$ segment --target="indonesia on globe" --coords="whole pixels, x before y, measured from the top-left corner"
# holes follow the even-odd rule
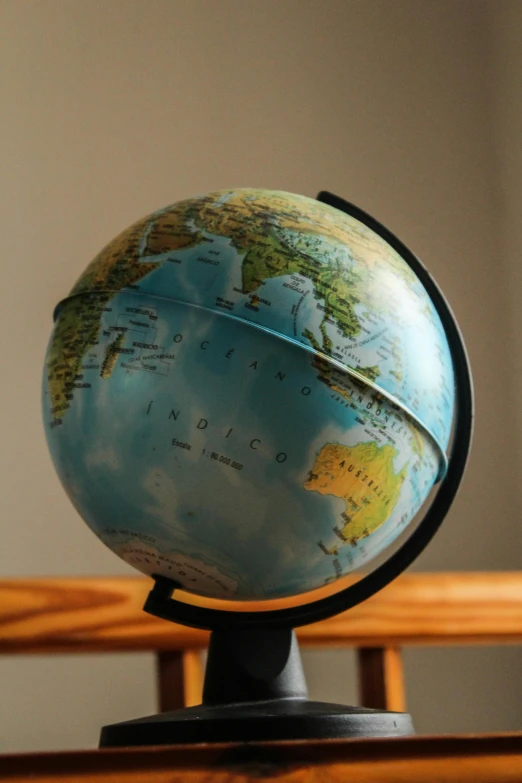
[[[146,574],[167,576],[190,592],[219,599],[262,600],[298,595],[331,583],[371,560],[391,544],[411,521],[438,479],[444,475],[454,404],[454,381],[449,346],[434,305],[410,267],[380,235],[352,216],[316,200],[284,192],[236,188],[185,200],[157,211],[120,234],[92,262],[57,309],[43,376],[43,407],[47,439],[58,474],[74,506],[96,535],[125,561]]]

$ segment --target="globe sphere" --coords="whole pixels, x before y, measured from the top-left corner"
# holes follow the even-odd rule
[[[57,473],[72,503],[94,533],[114,552],[144,574],[167,576],[190,592],[214,598],[252,601],[298,595],[333,582],[376,557],[401,534],[444,472],[454,404],[453,370],[446,336],[431,300],[410,267],[382,237],[358,219],[318,201],[290,193],[253,189],[217,191],[163,207],[121,233],[95,258],[57,308],[43,375],[43,412],[47,440]]]

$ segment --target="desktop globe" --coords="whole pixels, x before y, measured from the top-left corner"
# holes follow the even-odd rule
[[[391,544],[411,521],[438,478],[444,476],[454,403],[453,369],[447,339],[436,309],[418,277],[391,244],[360,220],[320,201],[288,193],[254,189],[216,191],[162,208],[124,231],[94,259],[57,309],[43,377],[43,409],[47,439],[58,475],[73,505],[97,536],[115,553],[143,573],[168,577],[189,592],[218,599],[265,600],[301,594],[328,584],[364,565]]]
[[[471,443],[473,412],[471,375],[461,334],[444,296],[420,261],[390,232],[362,210],[323,190],[316,200],[284,192],[255,189],[229,189],[191,198],[158,210],[120,234],[91,263],[57,308],[43,375],[43,411],[47,440],[57,473],[74,506],[94,533],[122,559],[155,580],[143,610],[160,618],[211,631],[201,705],[103,727],[101,747],[284,739],[403,736],[414,732],[409,714],[309,701],[294,628],[330,617],[374,595],[409,566],[427,545],[446,516],[461,483]],[[361,569],[380,555],[382,561],[361,577]],[[439,486],[427,510],[423,506],[435,484]],[[358,569],[358,578],[342,579]]]

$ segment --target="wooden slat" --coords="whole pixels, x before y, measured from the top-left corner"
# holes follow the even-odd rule
[[[184,690],[184,700],[187,707],[194,706],[202,703],[202,699],[204,679],[204,669],[201,650],[185,650],[183,654]]]
[[[500,783],[520,783],[522,779],[522,734],[512,735],[482,736],[426,737],[386,740],[343,740],[266,743],[250,743],[246,745],[200,745],[191,747],[143,748],[39,754],[19,756],[0,756],[0,779],[5,783],[140,783],[257,783],[261,780],[275,780],[279,783],[344,783],[349,780],[359,783]]]
[[[157,654],[156,662],[157,670],[158,694],[158,702],[159,712],[165,712],[185,707],[184,671],[183,670],[183,651],[176,650],[174,651],[162,651]]]
[[[359,648],[357,652],[359,671],[360,705],[366,707],[401,712],[406,712],[405,689],[401,653],[400,649],[395,647],[387,647],[383,648]]]
[[[426,644],[507,643],[522,642],[522,573],[499,573],[441,573],[404,575],[375,596],[346,613],[317,624],[298,629],[300,643],[310,646],[341,645],[376,647]],[[207,645],[208,635],[204,632],[172,624],[150,616],[141,610],[151,584],[150,580],[139,577],[97,578],[16,579],[0,581],[0,653],[19,653],[198,649]]]
[[[157,656],[157,666],[159,706],[160,712],[164,712],[200,704],[202,700],[203,681],[202,650],[190,650],[160,651]]]

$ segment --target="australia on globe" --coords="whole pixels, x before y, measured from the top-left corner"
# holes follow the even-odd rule
[[[444,330],[430,298],[404,259],[378,234],[361,221],[319,201],[289,193],[256,189],[233,189],[198,196],[160,209],[120,234],[91,263],[56,310],[43,376],[43,409],[47,440],[58,475],[73,505],[96,535],[125,561],[146,574],[168,576],[189,592],[220,599],[261,600],[297,595],[325,585],[364,565],[391,544],[411,521],[444,471],[454,408],[453,369]]]

